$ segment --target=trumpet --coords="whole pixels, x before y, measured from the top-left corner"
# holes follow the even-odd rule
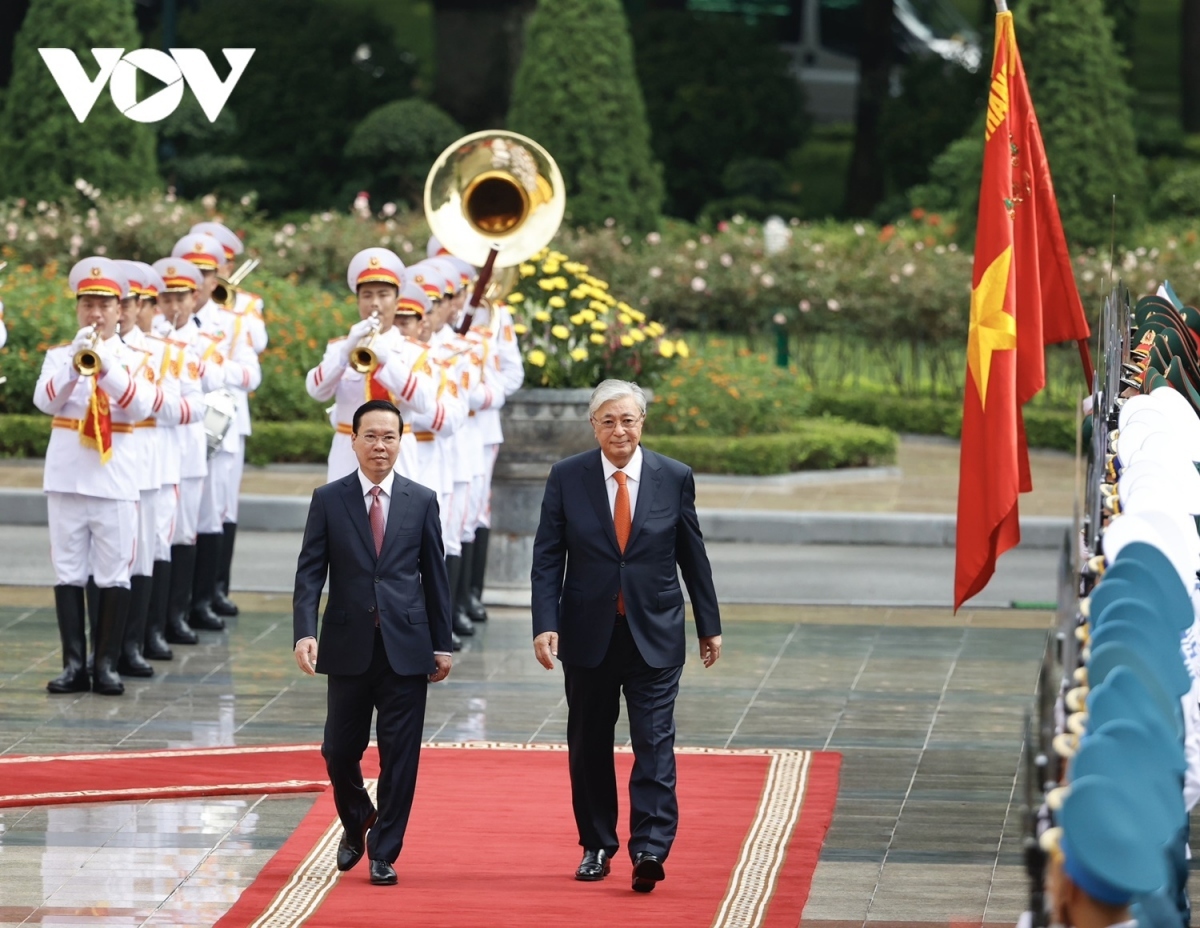
[[[218,276],[211,297],[214,302],[226,309],[230,309],[234,307],[239,286],[260,263],[258,257],[246,261],[227,279]]]
[[[354,370],[361,374],[366,374],[374,368],[377,362],[377,355],[371,347],[378,334],[380,325],[378,313],[374,312],[370,318],[373,323],[373,330],[371,334],[361,339],[358,344],[351,350],[349,363]]]
[[[93,329],[87,345],[76,352],[73,359],[73,365],[76,371],[82,376],[94,376],[100,372],[100,359],[96,349],[100,339],[98,330]]]

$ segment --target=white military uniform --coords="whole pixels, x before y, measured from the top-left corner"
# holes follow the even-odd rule
[[[307,373],[306,386],[310,397],[322,402],[334,399],[331,420],[335,428],[328,461],[327,479],[331,482],[354,471],[359,466],[351,444],[353,415],[361,405],[371,399],[387,398],[399,408],[406,423],[419,414],[436,412],[437,388],[427,350],[400,335],[398,330],[392,327],[377,335],[372,345],[378,359],[377,366],[368,374],[359,373],[349,363],[350,350],[354,347],[345,336],[331,340],[320,364]],[[404,285],[404,267],[398,256],[384,248],[369,248],[356,255],[350,263],[347,282],[352,292],[357,292],[358,284],[376,282],[391,283],[401,290]]]
[[[4,306],[3,301],[0,301],[0,349],[5,346],[7,339],[7,330],[4,321]]]
[[[115,334],[95,347],[109,366],[104,372],[84,378],[74,368],[75,343],[57,346],[48,350],[34,394],[35,406],[55,418],[46,455],[43,487],[47,497],[52,562],[58,586],[85,586],[90,572],[100,588],[128,587],[137,548],[139,481],[133,426],[151,413],[162,395],[153,382],[133,374],[146,357],[128,348]],[[81,261],[72,272],[72,285],[78,294],[94,293],[120,297],[128,285],[113,262],[99,258]]]
[[[202,335],[198,326],[190,320],[177,329],[173,329],[169,338],[171,350],[171,371],[179,380],[181,394],[179,423],[173,431],[179,458],[177,504],[170,545],[195,545],[204,480],[208,473],[207,446],[203,424],[204,406],[203,395],[224,383],[224,374],[218,365],[209,365],[201,359],[201,353],[212,343]],[[183,259],[165,258],[155,262],[154,268],[163,279],[168,290],[188,289],[195,290],[201,274],[195,266]]]
[[[485,334],[489,350],[484,367],[484,381],[496,395],[490,403],[476,414],[484,443],[482,493],[477,506],[477,526],[491,528],[491,487],[494,467],[503,439],[500,410],[508,397],[521,388],[524,377],[524,365],[510,312],[505,304],[496,302],[490,310],[484,310],[482,323],[473,326]]]

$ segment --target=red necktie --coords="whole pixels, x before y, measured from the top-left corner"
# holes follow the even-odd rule
[[[369,512],[369,517],[377,558],[380,553],[383,545],[385,526],[383,508],[380,499],[381,488],[375,485],[369,492],[373,499]]]
[[[627,474],[619,470],[614,472],[613,476],[617,483],[617,489],[614,507],[614,524],[616,537],[620,551],[624,553],[631,531],[631,514],[630,499],[627,484]],[[617,613],[626,614],[623,599],[623,591],[618,593]]]

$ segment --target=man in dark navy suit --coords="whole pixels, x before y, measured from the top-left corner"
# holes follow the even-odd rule
[[[548,476],[533,553],[532,606],[535,656],[549,670],[556,656],[563,662],[568,709],[568,747],[574,812],[584,855],[575,877],[588,882],[603,879],[618,848],[614,737],[624,690],[635,762],[630,782],[630,835],[628,849],[633,861],[633,890],[649,893],[661,879],[677,826],[674,705],[686,650],[684,598],[676,568],[681,572],[692,602],[703,664],[709,668],[721,655],[721,628],[716,593],[696,514],[694,480],[689,467],[639,446],[647,401],[637,384],[607,379],[592,394],[589,416],[600,448],[557,462]]]
[[[344,831],[337,853],[337,869],[350,870],[369,848],[371,882],[385,886],[398,882],[393,865],[401,849],[415,790],[428,684],[444,679],[451,670],[451,611],[436,493],[393,472],[403,430],[400,412],[388,401],[374,400],[361,405],[353,416],[352,443],[360,468],[314,491],[297,570],[294,597],[295,658],[303,672],[328,674],[328,709],[322,749]],[[364,786],[360,762],[370,738],[372,714],[376,708],[380,770],[377,811]],[[329,588],[318,652],[317,621],[320,596],[328,574]]]

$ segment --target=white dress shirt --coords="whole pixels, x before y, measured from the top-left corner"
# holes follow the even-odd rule
[[[390,510],[390,503],[395,477],[395,470],[388,472],[387,476],[377,484],[381,490],[378,498],[383,511],[383,518],[385,533]],[[357,473],[362,490],[368,517],[374,500],[370,492],[376,486],[364,473],[360,468]],[[452,652],[434,651],[435,655],[449,656]]]
[[[636,510],[643,460],[642,450],[640,444],[635,450],[631,459],[625,467],[619,468],[608,459],[602,451],[602,464],[604,473],[610,513],[615,515],[615,506],[618,484],[613,475],[619,470],[623,471],[627,476],[626,484],[629,497],[631,521]]]

